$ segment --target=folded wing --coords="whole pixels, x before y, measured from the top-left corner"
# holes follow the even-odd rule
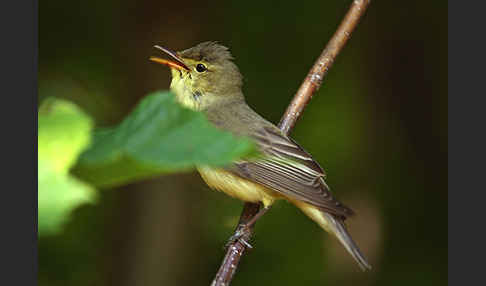
[[[289,198],[306,202],[319,208],[326,212],[345,218],[353,214],[352,210],[342,204],[333,197],[327,185],[324,180],[325,174],[321,167],[312,158],[306,151],[290,138],[281,133],[279,129],[273,126],[270,126],[261,128],[252,134],[264,156],[258,159],[247,161],[239,161],[234,163],[228,170],[244,178],[254,181],[280,193]]]

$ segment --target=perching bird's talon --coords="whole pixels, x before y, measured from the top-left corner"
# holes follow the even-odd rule
[[[248,240],[244,237],[247,237],[249,233],[250,229],[246,226],[243,226],[236,231],[234,235],[231,236],[225,246],[225,250],[226,249],[233,243],[237,241],[244,245],[246,247],[250,249],[252,249],[253,248],[251,244],[246,241]]]
[[[245,239],[241,238],[239,240],[240,244],[241,243],[247,247],[247,248],[251,249],[253,248],[251,244],[248,243]]]

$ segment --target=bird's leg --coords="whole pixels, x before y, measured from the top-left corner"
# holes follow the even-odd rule
[[[243,225],[244,228],[250,229],[255,224],[258,219],[262,216],[271,208],[270,206],[266,206],[266,207],[261,208],[257,214],[251,218],[248,222]]]
[[[239,225],[237,230],[233,236],[232,235],[226,245],[226,249],[232,242],[238,241],[240,242],[248,248],[252,248],[252,247],[247,241],[251,231],[251,229],[259,218],[263,216],[270,208],[270,206],[267,206],[260,209],[257,214],[255,214],[248,222]]]

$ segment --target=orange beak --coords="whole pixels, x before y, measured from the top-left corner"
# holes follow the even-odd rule
[[[156,57],[150,57],[150,60],[158,63],[163,64],[171,68],[173,68],[179,70],[184,70],[189,71],[190,69],[184,64],[182,59],[173,51],[169,49],[155,45],[154,47],[164,52],[170,56],[174,59],[173,61],[160,58]]]

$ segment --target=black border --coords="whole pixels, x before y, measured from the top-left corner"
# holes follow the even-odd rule
[[[449,1],[448,12],[448,107],[449,111],[448,132],[448,181],[449,185],[448,194],[448,205],[449,209],[448,218],[448,272],[450,285],[484,284],[484,248],[486,236],[484,235],[485,197],[486,190],[484,182],[485,160],[485,118],[486,98],[484,73],[486,45],[483,40],[485,34],[484,13],[485,9],[481,7],[475,7],[464,1]],[[483,2],[474,1],[479,3],[486,7]]]
[[[1,234],[2,257],[3,262],[1,282],[5,285],[36,285],[38,265],[37,256],[37,84],[38,62],[38,0],[32,1],[10,1],[2,2],[0,20],[0,35],[2,35],[1,53],[2,57],[1,65],[2,75],[1,117],[2,127],[2,151],[3,178],[0,214],[2,220]]]

